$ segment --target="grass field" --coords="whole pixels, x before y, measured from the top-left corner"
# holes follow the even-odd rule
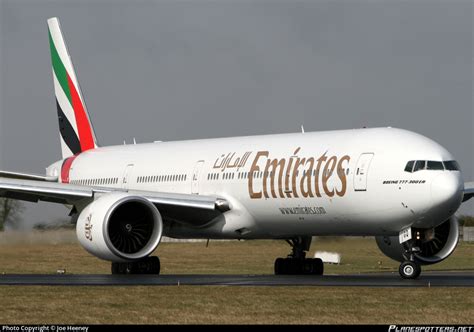
[[[470,288],[400,288],[302,287],[235,287],[215,286],[85,287],[1,286],[0,291],[3,307],[0,313],[0,323],[170,323],[175,324],[210,323],[238,324],[259,323],[275,324],[290,323],[332,323],[349,324],[353,323],[454,324],[474,324],[474,290]],[[162,260],[162,274],[192,273],[213,274],[251,274],[272,273],[274,258],[288,254],[289,246],[281,241],[211,241],[208,248],[205,243],[161,243],[156,253]],[[74,238],[73,234],[44,232],[19,242],[2,234],[0,238],[0,273],[54,273],[59,269],[65,269],[67,273],[110,273],[110,264],[94,258],[72,241],[61,241],[65,238]],[[340,239],[320,239],[313,245],[311,255],[317,250],[338,251],[342,256],[342,265],[326,265],[326,273],[355,273],[397,270],[398,264],[380,254],[373,238]],[[424,270],[446,270],[457,269],[474,270],[474,244],[460,243],[454,254],[442,263],[424,268]]]

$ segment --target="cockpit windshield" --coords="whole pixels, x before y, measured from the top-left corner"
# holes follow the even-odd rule
[[[405,169],[405,171],[411,173],[416,172],[422,170],[439,170],[456,171],[460,170],[459,164],[454,160],[448,161],[416,160],[412,160],[407,162]]]
[[[413,171],[414,172],[425,169],[426,163],[426,161],[421,161],[419,160],[415,162],[415,165]]]
[[[427,161],[427,169],[430,170],[444,170],[444,167],[442,162],[440,161]]]
[[[459,171],[460,169],[460,167],[457,161],[454,160],[450,161],[443,161],[445,169],[451,171]]]

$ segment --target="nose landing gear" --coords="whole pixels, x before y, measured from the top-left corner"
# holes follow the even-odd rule
[[[404,243],[405,249],[404,257],[406,260],[400,264],[399,268],[399,272],[400,276],[404,279],[414,279],[418,278],[421,272],[421,267],[419,263],[415,260],[415,254],[421,251],[420,248],[414,246],[414,240],[410,240]]]
[[[407,279],[417,279],[421,272],[421,268],[419,264],[413,261],[405,261],[400,265],[399,270],[399,272],[402,278]]]
[[[286,241],[292,246],[292,251],[287,258],[276,258],[274,266],[274,271],[276,275],[322,275],[324,268],[322,260],[314,258],[306,258],[306,253],[310,248],[312,237],[297,237]]]

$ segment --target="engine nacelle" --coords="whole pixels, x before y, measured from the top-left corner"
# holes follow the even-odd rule
[[[80,214],[77,221],[76,232],[79,242],[89,253],[102,259],[117,262],[122,262],[138,260],[150,255],[156,248],[161,241],[163,226],[161,215],[155,206],[145,198],[124,193],[110,193],[100,197],[88,205]]]
[[[435,264],[447,258],[456,248],[459,238],[459,225],[456,217],[452,216],[448,220],[434,228],[428,229],[422,229],[412,228],[412,235],[415,239],[415,247],[419,247],[421,251],[415,255],[416,260],[423,265]],[[400,245],[398,236],[377,236],[376,241],[379,248],[385,255],[397,261],[402,262],[406,260],[403,256],[405,249],[402,243]]]

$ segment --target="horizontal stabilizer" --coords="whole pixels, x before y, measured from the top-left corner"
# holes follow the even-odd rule
[[[35,174],[31,174],[15,172],[0,171],[0,177],[15,179],[28,180],[42,181],[51,182],[57,182],[58,178],[59,177],[44,176]]]
[[[464,184],[464,193],[463,202],[467,201],[468,200],[473,197],[474,197],[474,182],[469,182]]]

